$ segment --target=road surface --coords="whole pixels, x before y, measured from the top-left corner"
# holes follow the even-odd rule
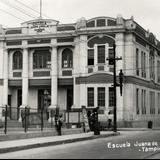
[[[41,148],[33,149],[4,154],[0,154],[0,159],[139,159],[150,158],[150,155],[154,155],[151,158],[158,156],[160,155],[155,153],[160,153],[160,131],[123,131],[120,136],[104,138],[102,139],[91,140],[73,143]],[[137,146],[137,145],[141,145],[142,146]]]

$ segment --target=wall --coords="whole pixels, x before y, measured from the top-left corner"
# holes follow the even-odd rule
[[[67,108],[66,109],[67,103],[67,90],[64,88],[59,88],[58,91],[58,106],[59,106],[61,110],[66,110]]]
[[[134,38],[132,34],[129,34],[125,36],[125,42],[124,57],[124,66],[123,64],[124,68],[124,74],[127,75],[135,75],[135,70],[132,69],[135,69],[135,60],[134,56],[136,52],[134,43],[133,42],[133,38]]]
[[[32,109],[37,109],[38,107],[38,90],[35,88],[29,88],[29,92],[28,96],[29,94],[28,99],[28,103],[29,107],[34,108]]]
[[[134,94],[134,86],[131,84],[125,84],[124,87],[124,95],[123,93],[124,98],[123,103],[124,101],[124,109],[123,120],[128,121],[133,120],[134,108],[133,102],[136,102],[132,99],[135,97]]]
[[[3,86],[0,86],[0,107],[2,107],[3,92],[2,93],[3,90]],[[0,108],[0,121],[2,118],[2,108]]]

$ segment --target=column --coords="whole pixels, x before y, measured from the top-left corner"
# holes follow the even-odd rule
[[[154,69],[155,75],[155,80],[156,84],[158,81],[158,77],[157,72],[158,74],[157,70],[158,72],[158,66],[157,68],[158,63],[157,62],[158,56],[159,55],[155,54],[155,62],[154,66],[155,70]]]
[[[4,108],[7,104],[8,106],[8,64],[9,66],[8,59],[8,50],[6,49],[4,49],[4,58],[3,71],[3,75],[4,79],[3,84],[3,106]],[[4,120],[4,117],[2,117],[2,120]]]
[[[87,88],[85,84],[80,84],[80,107],[85,106],[87,106]],[[76,96],[76,95],[75,94],[75,96]]]
[[[55,45],[52,46],[51,57],[51,104],[48,109],[49,109],[50,114],[49,118],[49,122],[51,122],[51,113],[53,110],[55,114],[56,110],[57,108],[58,110],[58,69],[57,65],[58,67],[57,54],[57,46]]]
[[[3,88],[3,105],[8,105],[8,51],[6,48],[4,51],[4,60],[3,71],[4,75]]]
[[[124,63],[126,59],[125,59],[126,57],[128,61],[128,57],[123,56],[125,55],[124,50],[125,52],[124,45],[125,45],[124,42],[124,34],[122,33],[118,33],[120,34],[116,34],[116,57],[120,58],[121,56],[122,58],[122,60],[117,61],[117,65],[116,63],[117,67],[117,70],[123,69],[123,63]],[[132,52],[133,54],[133,51]],[[133,62],[132,63],[133,65]]]
[[[28,70],[29,65],[28,62],[29,64],[28,57],[28,48],[23,48],[23,65],[22,80],[22,105],[20,107],[20,112],[19,121],[22,121],[21,112],[26,108],[24,107],[28,107],[28,75],[29,77]]]
[[[76,103],[77,105],[76,101],[77,103],[76,98],[78,93],[76,83],[76,76],[74,76],[73,81],[73,105],[76,109]]]
[[[81,35],[80,38],[80,45],[79,43],[80,47],[80,58],[79,56],[80,60],[80,73],[83,77],[83,74],[85,76],[87,64],[87,36],[85,35]]]
[[[124,65],[125,61],[128,61],[129,60],[128,57],[125,57],[125,49],[124,44],[125,46],[124,39],[124,35],[123,33],[119,33],[117,34],[116,35],[116,57],[120,58],[121,56],[122,58],[122,60],[116,61],[116,75],[118,76],[120,72],[120,69],[122,69],[124,74],[125,74],[124,68],[125,70]],[[121,121],[123,120],[124,108],[123,97],[124,99],[124,85],[126,84],[123,84],[123,94],[121,97],[120,92],[120,87],[117,87],[117,121]],[[131,59],[130,60],[131,62]],[[132,63],[133,65],[133,62]]]
[[[108,42],[105,46],[105,59],[109,58],[109,45]],[[105,63],[106,63],[105,67],[105,71],[109,72],[109,61],[106,60]]]
[[[146,59],[146,68],[148,66],[149,68],[149,59],[150,55],[149,57],[150,52],[149,51],[149,47],[147,46]],[[150,80],[150,69],[146,69],[147,76],[147,80]]]
[[[97,44],[95,44],[94,47],[94,72],[97,72],[98,70],[97,65],[98,67],[98,57]]]

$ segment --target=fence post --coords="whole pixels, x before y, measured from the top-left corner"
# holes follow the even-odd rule
[[[52,109],[50,112],[51,116],[50,114],[51,118],[51,128],[53,128],[53,119],[54,115],[53,117],[54,111]]]
[[[25,120],[24,118],[25,122],[25,134],[27,131],[27,108],[25,106]]]
[[[44,124],[43,119],[43,109],[41,109],[41,131],[43,131],[43,124],[44,126],[43,122]]]
[[[5,128],[4,132],[6,136],[7,132],[7,113],[8,115],[7,111],[8,113],[7,109],[7,105],[6,104],[5,111]]]
[[[69,128],[69,109],[68,111],[68,130]]]
[[[78,122],[80,126],[80,112],[78,112]]]

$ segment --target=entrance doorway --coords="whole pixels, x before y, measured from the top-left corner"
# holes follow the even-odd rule
[[[48,108],[51,104],[51,95],[50,97],[51,93],[51,90],[49,89],[39,89],[38,92],[38,110],[40,113],[43,109],[43,112],[46,114],[44,114],[47,119],[48,119],[49,115],[48,114]]]
[[[73,88],[67,88],[67,111],[70,111],[73,104]]]
[[[17,121],[19,119],[20,107],[22,104],[22,89],[18,89],[17,92]]]
[[[12,99],[12,95],[8,95],[8,111],[7,115],[11,120],[12,118],[12,111],[11,108],[12,110],[11,106],[12,102],[11,103]]]

